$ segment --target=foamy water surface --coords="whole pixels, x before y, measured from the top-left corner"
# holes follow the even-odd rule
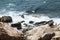
[[[56,18],[55,16],[55,18],[51,18],[47,15],[42,15],[38,14],[40,15],[39,18],[37,13],[35,16],[31,14],[29,16],[28,13],[24,12],[25,11],[20,12],[16,11],[5,11],[7,12],[2,12],[2,14],[0,14],[0,17],[5,16],[11,16],[13,20],[12,24],[13,23],[18,23],[16,22],[26,21],[24,23],[31,25],[32,25],[34,24],[29,24],[29,21],[34,21],[34,23],[37,22],[44,21],[53,20],[54,22],[55,25],[56,23],[59,24],[60,22],[60,18]],[[21,15],[24,15],[24,18],[21,17]]]

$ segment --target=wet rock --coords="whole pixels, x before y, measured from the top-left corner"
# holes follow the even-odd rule
[[[50,20],[46,23],[50,25],[48,26],[51,26],[52,28],[54,21],[52,20]]]
[[[26,21],[24,21],[19,22],[22,23]]]
[[[35,22],[33,21],[29,21],[30,24],[33,24]]]
[[[51,40],[53,36],[54,38],[55,34],[56,33],[49,33],[45,34],[42,38],[42,40]]]
[[[42,21],[41,22],[37,22],[34,24],[39,26],[40,25],[45,25],[46,23],[46,21]]]
[[[11,27],[16,27],[18,29],[22,29],[21,24],[19,21],[18,23],[12,24],[11,23]]]
[[[3,22],[8,23],[12,22],[12,17],[8,16],[2,16],[2,18],[0,18],[0,22]]]
[[[24,15],[21,15],[22,18],[24,18]]]

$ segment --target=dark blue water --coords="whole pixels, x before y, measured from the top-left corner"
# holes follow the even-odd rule
[[[5,16],[5,15],[9,15],[12,16],[14,20],[19,20],[19,18],[15,16],[20,15],[20,14],[29,14],[29,15],[26,15],[26,17],[28,17],[29,20],[30,20],[29,18],[31,17],[32,19],[31,20],[35,20],[36,21],[37,19],[34,18],[38,16],[39,20],[41,19],[41,20],[48,20],[48,19],[51,19],[54,20],[54,21],[59,23],[58,21],[60,21],[60,0],[0,0],[0,16]],[[29,15],[32,15],[32,16],[29,16]],[[41,17],[40,19],[39,17]],[[16,18],[18,18],[18,19],[16,19]],[[26,20],[27,18],[25,19]],[[15,17],[16,17],[16,18]]]
[[[14,10],[21,11],[32,10],[36,10],[34,11],[41,10],[39,11],[44,10],[60,10],[60,0],[0,0],[0,9],[4,9],[5,8],[7,10],[11,10],[12,7]]]

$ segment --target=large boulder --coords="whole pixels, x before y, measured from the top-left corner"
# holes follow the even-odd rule
[[[28,27],[26,28],[25,28],[21,31],[24,33],[34,28]]]
[[[34,28],[30,30],[26,31],[26,35],[28,40],[44,40],[45,39],[46,40],[50,40],[54,35],[55,37],[55,34],[51,28],[51,26],[50,28],[48,24],[45,25],[42,25]],[[48,37],[49,37],[49,38],[48,39]]]
[[[0,27],[1,28],[3,28],[8,35],[11,36],[19,36],[23,34],[22,31],[16,29],[12,27],[8,24],[7,23],[3,23],[1,22],[2,27]]]
[[[28,40],[37,40],[43,35],[43,31],[40,27],[36,27],[30,30],[26,31],[26,35]]]
[[[25,40],[26,39],[23,33],[22,32],[22,31],[15,29],[14,28],[9,26],[7,23],[3,23],[1,22],[0,24],[4,26],[0,27],[0,40]]]
[[[12,17],[8,16],[2,16],[2,18],[0,18],[0,22],[3,22],[8,23],[12,22]]]
[[[22,29],[21,24],[20,22],[12,24],[11,23],[11,27],[14,27],[18,29]]]

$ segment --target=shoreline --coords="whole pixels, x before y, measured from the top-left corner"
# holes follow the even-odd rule
[[[0,38],[1,36],[0,40],[5,40],[3,39],[9,40],[7,39],[14,40],[55,40],[56,39],[57,40],[57,38],[60,39],[59,36],[60,38],[60,25],[58,24],[59,25],[54,25],[54,21],[53,20],[45,21],[38,22],[34,24],[36,27],[28,26],[30,25],[25,24],[27,28],[23,29],[22,27],[21,24],[22,23],[26,21],[17,22],[19,23],[14,23],[9,25],[10,22],[12,22],[12,18],[9,16],[3,16],[2,18],[1,16],[0,23]],[[29,23],[33,24],[35,22],[31,21]],[[21,31],[22,28],[23,30]],[[56,36],[57,36],[57,37],[56,38]],[[47,38],[48,37],[50,38]]]

